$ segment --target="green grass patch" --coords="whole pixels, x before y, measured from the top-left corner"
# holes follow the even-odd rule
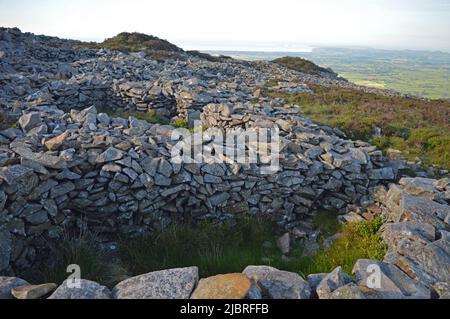
[[[364,259],[382,260],[387,252],[387,245],[384,244],[378,232],[383,223],[380,216],[372,221],[366,221],[359,223],[350,223],[343,226],[340,238],[334,242],[330,248],[325,250],[320,251],[312,258],[311,263],[308,267],[307,273],[323,273],[330,272],[340,265],[347,274],[351,274],[352,269],[357,260]]]
[[[214,225],[208,222],[204,222],[198,225],[180,224],[170,226],[159,233],[134,239],[126,239],[121,241],[121,257],[125,266],[131,273],[136,274],[159,270],[179,267],[198,266],[202,277],[225,273],[240,272],[248,265],[268,265],[287,270],[298,272],[306,265],[305,260],[301,257],[302,253],[301,246],[290,254],[291,260],[284,261],[276,244],[276,236],[274,236],[274,224],[264,219],[250,219],[244,218],[235,223],[227,223],[219,225]]]
[[[312,273],[330,272],[338,266],[342,266],[349,275],[354,264],[360,258],[380,260],[384,258],[387,248],[377,233],[382,224],[381,218],[366,222],[344,225],[341,231],[342,235],[329,249],[319,251],[314,257],[303,257],[304,248],[300,242],[292,242],[288,258],[283,257],[276,244],[279,233],[276,224],[266,219],[256,218],[242,218],[234,222],[229,222],[217,225],[206,221],[195,225],[187,223],[170,225],[163,230],[137,238],[120,238],[119,244],[120,265],[108,259],[92,244],[96,240],[84,240],[80,241],[64,240],[55,252],[56,266],[35,271],[32,282],[53,282],[60,283],[68,277],[67,266],[74,263],[81,267],[81,275],[83,279],[93,280],[110,287],[114,286],[125,275],[135,276],[154,271],[181,267],[198,266],[201,278],[219,274],[241,272],[249,265],[268,265],[279,269],[297,273],[304,277]],[[340,230],[332,214],[320,215],[314,220],[325,235],[333,235],[334,230]]]
[[[169,124],[176,128],[182,128],[189,129],[188,121],[187,120],[182,118],[178,118]]]

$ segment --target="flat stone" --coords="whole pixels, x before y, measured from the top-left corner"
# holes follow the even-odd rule
[[[45,142],[45,146],[46,146],[48,150],[52,151],[56,150],[61,147],[64,142],[69,135],[69,132],[66,131],[66,132]]]
[[[23,157],[27,159],[38,163],[48,168],[59,169],[63,169],[67,167],[67,162],[59,157],[45,153],[35,153],[28,148],[14,148],[13,151]]]
[[[401,269],[411,277],[422,278],[426,274],[426,278],[430,284],[442,281],[443,282],[450,282],[450,261],[450,242],[444,239],[439,240],[428,244],[418,246],[418,249],[412,249],[407,245],[400,245],[398,253],[407,257],[396,262]]]
[[[95,162],[100,164],[114,161],[122,159],[124,155],[123,151],[121,151],[113,147],[111,147],[101,154],[97,156],[96,160],[97,161]]]
[[[155,177],[155,175],[158,169],[160,159],[158,158],[145,157],[140,163],[141,167],[143,168],[145,172],[149,174],[150,176]]]
[[[222,165],[218,164],[205,164],[201,169],[202,172],[207,173],[211,175],[222,177],[225,173],[225,171]]]
[[[443,205],[427,199],[409,195],[402,195],[399,208],[392,213],[395,213],[394,220],[395,222],[412,221],[428,224],[434,226],[438,230],[444,230],[448,227],[444,221],[446,217],[450,212],[450,205]]]
[[[113,296],[117,299],[189,299],[198,281],[198,267],[189,267],[187,268],[181,268],[158,271],[131,278],[123,281],[116,285],[113,290]]]
[[[392,180],[395,178],[395,174],[392,168],[390,167],[384,167],[386,168],[370,170],[369,173],[369,178],[373,180]]]
[[[26,132],[27,132],[36,127],[40,126],[42,123],[41,117],[39,112],[32,112],[22,115],[19,119],[19,123],[22,129]]]
[[[173,171],[172,165],[166,160],[163,158],[161,158],[160,161],[158,171],[159,173],[168,178],[172,175]]]
[[[170,186],[172,181],[171,180],[171,179],[166,177],[163,175],[159,174],[155,174],[154,179],[154,181],[155,185],[162,186]]]
[[[222,178],[208,174],[206,174],[203,176],[205,184],[206,183],[213,184],[219,184],[223,182]]]
[[[310,287],[308,283],[298,275],[298,274],[279,270],[269,266],[249,266],[242,272],[262,289],[263,297],[273,299],[309,299],[311,295]]]
[[[7,129],[0,131],[0,134],[11,141],[18,137],[20,137],[24,135],[22,131],[23,130],[21,130],[17,128],[7,128]]]
[[[50,293],[57,289],[58,285],[53,283],[46,283],[48,284],[34,285],[26,285],[13,288],[11,292],[13,296],[17,299],[38,299],[44,297]]]
[[[167,189],[162,192],[161,191],[161,196],[166,197],[167,197],[180,192],[186,189],[184,185],[178,185],[178,186]]]
[[[56,179],[61,180],[77,180],[81,179],[81,175],[78,174],[71,171],[67,169],[63,170],[58,174],[55,177]]]
[[[139,175],[133,170],[129,168],[124,168],[122,171],[123,173],[129,177],[132,182],[134,182]]]
[[[54,187],[50,190],[50,196],[51,198],[55,198],[66,194],[76,189],[75,184],[74,184],[71,182],[67,182],[65,183],[59,184]]]
[[[23,158],[21,158],[21,165],[22,165],[31,169],[35,172],[41,174],[46,175],[49,173],[48,171],[43,165],[33,161]]]
[[[97,113],[97,118],[98,122],[104,125],[109,125],[111,121],[110,117],[105,113],[99,113],[98,115]]]
[[[33,170],[29,168],[22,165],[14,165],[12,166],[4,167],[0,168],[0,179],[2,179],[11,185],[15,183],[17,180],[21,180],[25,178],[30,175],[33,171]]]
[[[64,281],[48,299],[111,299],[111,293],[108,288],[97,283],[89,280],[80,279],[79,287],[73,285],[74,283],[70,280]]]
[[[408,222],[394,223],[387,223],[382,226],[381,231],[381,235],[384,242],[388,245],[391,250],[397,251],[400,243],[403,239],[407,238],[412,241],[415,241],[423,243],[427,243],[436,240],[436,229],[431,225],[423,223],[412,221]]]
[[[200,280],[197,287],[193,293],[190,299],[244,299],[248,293],[251,287],[251,283],[249,279],[244,275],[239,273],[229,274],[215,276],[203,279]]]
[[[417,177],[415,178],[402,178],[399,182],[399,184],[404,186],[403,190],[404,189],[408,194],[433,200],[439,199],[443,196],[442,192],[435,188],[435,184],[436,180],[425,178]]]
[[[372,260],[362,259],[357,261],[353,269],[353,272],[356,277],[356,284],[360,286],[364,286],[371,289],[376,292],[378,298],[385,299],[429,299],[431,295],[430,289],[412,279],[394,265]]]
[[[13,288],[26,285],[30,284],[26,281],[22,279],[15,277],[8,277],[0,276],[0,299],[12,299],[14,298],[11,292]],[[1,272],[1,267],[0,270]]]
[[[116,164],[112,163],[110,163],[103,165],[102,168],[103,171],[108,172],[117,173],[122,171],[122,167]]]
[[[210,197],[209,199],[212,206],[217,206],[225,202],[230,198],[230,194],[224,192]]]

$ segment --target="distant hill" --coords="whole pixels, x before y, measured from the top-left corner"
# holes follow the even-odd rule
[[[180,54],[185,53],[182,49],[167,41],[154,36],[135,32],[131,33],[123,32],[114,37],[106,39],[106,40],[100,43],[84,43],[76,47],[99,49],[103,48],[107,49],[116,50],[129,53],[132,52],[144,52],[149,56],[158,61],[163,61],[170,58],[175,59],[179,58]]]
[[[339,77],[336,73],[330,69],[323,68],[308,60],[299,57],[295,57],[285,56],[287,57],[278,58],[272,61],[273,62],[293,70],[304,73],[312,75],[328,76],[335,77]]]
[[[93,43],[87,44],[92,47],[97,48],[103,48],[122,51],[129,52],[136,52],[149,50],[156,51],[179,52],[183,52],[183,50],[175,45],[167,41],[154,36],[135,32],[133,33],[123,32],[112,38],[107,39],[101,43]]]
[[[204,59],[211,62],[224,62],[229,61],[234,59],[230,57],[223,55],[213,55],[195,50],[190,50],[192,51],[187,51],[188,54],[199,58]]]

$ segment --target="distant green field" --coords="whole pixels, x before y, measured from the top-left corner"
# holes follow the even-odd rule
[[[375,62],[377,63],[365,65],[361,63],[349,65],[343,64],[325,64],[333,69],[340,75],[349,80],[357,84],[383,89],[391,89],[402,93],[415,95],[432,99],[450,99],[450,93],[449,68],[440,68],[436,66],[428,66],[422,65],[419,67],[411,65],[407,63],[392,63],[384,62]],[[388,67],[389,71],[382,71]]]
[[[414,51],[405,50],[401,51],[369,49],[363,48],[354,49],[344,48],[318,48],[310,52],[255,52],[221,51],[220,54],[248,60],[273,60],[280,57],[289,56],[303,57],[323,67],[331,68],[341,76],[357,84],[384,89],[391,89],[403,93],[433,99],[450,99],[450,53],[440,52]],[[213,51],[209,53],[220,53]]]

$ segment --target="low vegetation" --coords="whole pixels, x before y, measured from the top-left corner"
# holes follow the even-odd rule
[[[95,245],[95,239],[90,235],[86,235],[75,238],[73,237],[65,237],[55,249],[52,255],[52,265],[47,265],[33,271],[23,277],[33,283],[51,282],[60,284],[70,276],[67,267],[74,264],[80,266],[82,278],[106,284],[111,284],[109,276],[113,273],[113,268],[103,255]]]
[[[272,223],[263,219],[242,219],[235,225],[228,223],[216,225],[206,222],[196,225],[184,224],[171,226],[159,233],[131,240],[125,240],[121,242],[122,259],[129,270],[135,274],[164,269],[196,265],[200,270],[200,275],[204,277],[223,273],[240,272],[247,266],[264,264],[299,272],[301,265],[301,249],[292,254],[292,260],[287,263],[283,261],[275,242],[274,227]]]
[[[353,266],[357,260],[362,259],[383,260],[388,248],[383,242],[378,232],[383,223],[380,217],[370,221],[366,221],[358,223],[350,223],[343,226],[339,238],[327,249],[319,251],[312,259],[307,271],[309,273],[318,273],[329,272],[341,265],[343,269],[347,274],[351,274]]]
[[[397,96],[391,97],[368,93],[357,90],[336,87],[326,88],[318,85],[310,84],[315,93],[287,94],[271,92],[272,96],[285,98],[288,102],[299,105],[304,115],[319,123],[334,127],[338,127],[346,132],[351,138],[369,141],[384,150],[392,148],[402,151],[407,158],[411,160],[420,159],[427,167],[434,164],[446,169],[450,169],[450,102],[442,100],[430,100]],[[382,136],[377,138],[373,137],[376,127],[382,128]]]
[[[159,270],[195,265],[199,267],[201,278],[224,273],[241,272],[247,265],[268,265],[279,269],[298,273],[303,276],[313,273],[330,272],[338,266],[342,266],[349,275],[354,264],[358,259],[365,258],[382,260],[386,252],[386,247],[377,233],[382,223],[381,219],[342,226],[338,226],[335,214],[324,214],[316,218],[316,223],[323,222],[319,227],[324,235],[331,235],[336,231],[340,231],[341,235],[330,248],[321,250],[313,257],[303,256],[304,248],[301,243],[294,243],[288,258],[283,258],[276,244],[277,227],[270,220],[259,218],[242,218],[237,221],[216,225],[209,222],[203,222],[199,224],[175,224],[153,234],[135,238],[119,238],[120,266],[109,260],[91,243],[95,241],[87,238],[80,240],[64,240],[57,251],[55,268],[38,271],[33,276],[35,282],[53,282],[60,283],[67,278],[67,265],[76,264],[80,266],[82,278],[96,281],[111,287],[126,275],[132,276]]]
[[[187,120],[182,118],[178,118],[169,124],[176,128],[182,128],[189,129],[188,121]]]
[[[287,68],[300,72],[312,75],[318,75],[322,73],[327,73],[335,75],[333,71],[329,69],[323,68],[308,60],[298,57],[293,57],[285,56],[287,57],[278,58],[272,61],[277,64],[281,65]]]

